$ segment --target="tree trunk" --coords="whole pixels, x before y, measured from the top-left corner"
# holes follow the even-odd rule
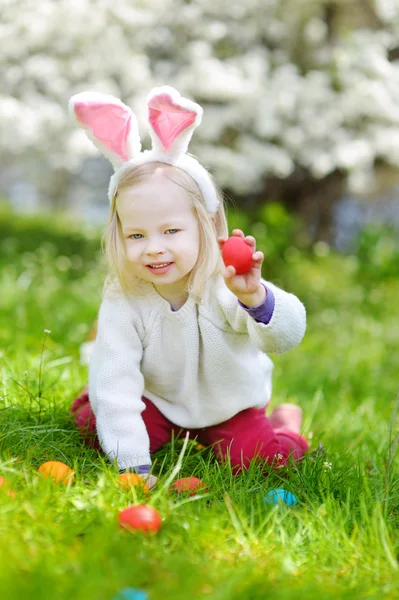
[[[291,176],[285,179],[271,178],[265,180],[265,186],[261,192],[240,198],[234,198],[238,206],[243,206],[248,212],[254,212],[259,204],[274,201],[281,202],[287,210],[300,216],[305,225],[312,242],[323,241],[332,244],[335,238],[334,223],[334,208],[344,193],[346,186],[346,176],[341,172],[335,171],[323,179],[319,180],[312,179],[304,169],[297,169]],[[234,193],[229,192],[229,195],[234,197]]]

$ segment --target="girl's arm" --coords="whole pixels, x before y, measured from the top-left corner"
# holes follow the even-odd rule
[[[98,331],[89,368],[89,397],[96,417],[97,431],[101,446],[111,462],[116,461],[119,469],[124,469],[151,464],[149,449],[149,438],[141,414],[145,407],[141,399],[144,388],[144,380],[140,367],[143,349],[138,325],[134,323],[134,313],[124,297],[115,295],[104,298],[100,310],[98,322]]]
[[[306,314],[305,307],[296,296],[281,289],[269,282],[262,279],[261,283],[273,293],[274,305],[270,320],[267,324],[257,319],[252,313],[259,309],[253,308],[248,309],[240,305],[237,299],[227,287],[218,288],[216,299],[225,321],[234,332],[248,335],[259,350],[267,354],[272,353],[283,353],[295,347],[301,342],[306,330]]]
[[[261,278],[261,272],[264,256],[262,252],[256,250],[256,239],[252,236],[245,236],[241,230],[235,229],[232,233],[244,240],[252,250],[252,266],[245,274],[237,274],[234,266],[226,266],[224,273],[225,288],[218,293],[218,301],[228,323],[235,332],[248,334],[260,351],[267,353],[282,353],[296,346],[303,338],[306,327],[306,312],[304,307],[297,297],[284,291]],[[226,238],[219,237],[218,240],[221,251]]]

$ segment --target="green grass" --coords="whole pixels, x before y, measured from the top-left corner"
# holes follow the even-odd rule
[[[383,267],[372,263],[373,247],[361,247],[360,257],[336,255],[320,244],[312,249],[283,248],[284,236],[281,229],[274,255],[271,232],[263,232],[268,238],[264,275],[298,295],[308,308],[308,331],[300,347],[275,360],[273,404],[296,401],[304,408],[304,433],[310,437],[312,451],[322,442],[326,454],[307,457],[301,465],[262,477],[254,464],[246,473],[233,478],[228,467],[219,467],[208,449],[199,450],[190,442],[184,455],[180,476],[196,475],[209,485],[208,493],[192,498],[176,497],[167,485],[183,447],[182,439],[167,445],[155,455],[154,471],[160,478],[149,500],[163,517],[163,529],[154,537],[120,531],[117,520],[119,510],[145,498],[117,487],[117,471],[97,453],[82,446],[68,411],[72,400],[86,383],[87,369],[79,364],[79,344],[85,339],[99,306],[104,268],[98,256],[99,236],[76,225],[55,225],[42,219],[18,219],[3,212],[0,216],[0,474],[7,478],[16,494],[13,499],[0,490],[0,599],[112,600],[122,588],[131,587],[146,590],[150,600],[202,598],[211,600],[325,598],[397,598],[399,594],[398,568],[399,534],[399,478],[395,442],[399,430],[396,415],[399,358],[398,277],[392,267],[395,248],[386,242]],[[64,488],[39,477],[37,467],[46,460],[62,460],[77,471],[76,483]],[[295,494],[299,503],[291,508],[266,505],[263,499],[268,490],[281,486]],[[382,230],[378,236],[365,238],[369,245],[391,237]],[[255,227],[258,239],[262,232],[258,223]]]

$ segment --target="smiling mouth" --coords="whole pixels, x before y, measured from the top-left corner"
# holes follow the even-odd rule
[[[152,265],[154,264],[147,265],[148,267],[153,268],[155,269],[164,267],[168,266],[173,263],[167,262],[167,263],[157,264]]]

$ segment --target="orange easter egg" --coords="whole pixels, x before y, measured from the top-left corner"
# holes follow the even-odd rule
[[[72,469],[65,464],[59,461],[47,461],[39,467],[38,471],[43,477],[51,479],[58,483],[66,485],[70,482],[73,482],[75,478],[75,474]]]
[[[149,493],[150,491],[143,478],[138,475],[134,473],[130,473],[126,473],[120,474],[117,481],[119,486],[125,490],[129,489],[133,486],[137,486],[142,489],[145,493]]]

